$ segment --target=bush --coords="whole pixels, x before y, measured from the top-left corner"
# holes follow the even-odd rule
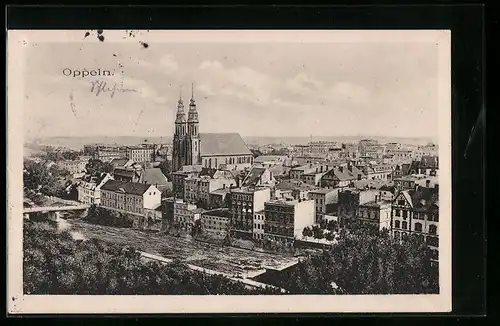
[[[196,271],[191,270],[181,262],[175,262],[166,266],[155,262],[144,262],[139,254],[134,248],[118,246],[93,239],[81,242],[73,240],[68,232],[57,233],[55,227],[47,223],[25,221],[24,228],[24,266],[23,270],[24,290],[25,294],[88,295],[153,295],[157,294],[170,295],[180,294],[185,295],[224,294],[259,294],[276,292],[270,289],[258,290],[248,290],[242,285],[219,275],[209,275]]]

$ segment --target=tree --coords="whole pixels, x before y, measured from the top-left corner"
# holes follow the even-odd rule
[[[254,157],[255,158],[259,156],[263,155],[261,151],[257,149],[251,149],[251,151]]]
[[[329,232],[325,234],[325,239],[329,241],[333,241],[335,237],[334,238],[334,234],[333,232]]]
[[[30,160],[25,160],[24,163],[23,177],[24,187],[29,190],[38,191],[42,192],[48,188],[53,184],[54,180],[49,171],[46,167],[41,164],[34,162]]]
[[[160,163],[159,167],[164,175],[169,179],[167,180],[171,180],[171,175],[172,171],[171,162],[167,159],[166,159]]]
[[[304,237],[309,237],[313,236],[313,233],[310,227],[306,227],[304,228],[302,233]]]
[[[103,174],[108,173],[112,173],[113,171],[113,165],[107,162],[102,162],[101,160],[97,159],[90,159],[88,163],[86,164],[85,168],[88,174],[92,176],[100,176]]]
[[[30,160],[25,160],[24,163],[23,176],[23,180],[25,192],[28,196],[35,195],[39,192],[45,195],[52,196],[60,196],[66,187],[66,179],[69,175],[69,172],[54,165],[50,168],[48,168],[44,165]]]
[[[324,234],[323,229],[316,225],[315,225],[312,227],[313,237],[317,239],[321,239],[324,238]]]
[[[233,295],[250,294],[280,294],[275,290],[268,288],[260,290],[248,290],[240,283],[231,280],[220,275],[209,275],[189,269],[183,262],[174,262],[166,266],[156,262],[144,262],[141,258],[141,254],[131,247],[124,247],[93,239],[82,241],[75,241],[69,232],[58,232],[55,226],[45,222],[26,221],[23,228],[24,236],[24,254],[23,279],[24,293],[29,294],[76,295],[177,295],[196,295],[219,294]]]
[[[430,254],[424,243],[414,236],[410,236],[403,244],[383,233],[375,234],[368,229],[360,228],[353,232],[344,230],[340,232],[338,242],[328,250],[317,256],[312,257],[300,263],[291,274],[278,280],[277,285],[288,289],[293,293],[314,293],[318,294],[329,293],[333,291],[331,285],[333,281],[344,293],[353,294],[418,294],[439,293],[439,280],[437,268],[433,267],[430,261]]]

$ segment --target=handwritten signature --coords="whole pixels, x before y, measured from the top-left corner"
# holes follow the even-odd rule
[[[96,96],[98,96],[102,93],[109,93],[111,98],[113,98],[116,92],[138,92],[137,90],[133,89],[131,89],[123,88],[123,84],[121,85],[116,84],[118,83],[111,84],[113,85],[108,86],[108,82],[100,80],[97,80],[93,81],[89,81],[92,86],[90,91],[91,93],[95,93]]]

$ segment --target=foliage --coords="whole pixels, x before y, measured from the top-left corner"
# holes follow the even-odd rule
[[[66,186],[66,178],[70,175],[68,171],[59,168],[55,165],[49,168],[42,164],[29,160],[24,160],[23,180],[25,192],[29,196],[32,194],[41,193],[50,196],[58,196],[62,194]]]
[[[50,160],[55,162],[63,160],[78,160],[80,156],[83,153],[80,151],[76,151],[69,149],[57,149],[52,147],[49,147],[45,148],[44,153],[40,157],[46,160]]]
[[[171,178],[172,169],[171,162],[167,159],[166,159],[162,161],[158,167],[160,168],[162,172],[167,178],[170,182]]]
[[[276,291],[268,289],[258,290],[248,290],[241,284],[230,280],[220,275],[209,275],[196,271],[191,270],[181,262],[175,262],[168,265],[162,265],[156,262],[147,262],[142,259],[140,254],[132,248],[109,244],[93,239],[86,241],[74,241],[70,233],[65,231],[58,233],[55,228],[48,223],[25,221],[24,228],[24,266],[23,270],[24,290],[25,294],[90,295],[150,295],[161,294],[165,295],[242,294],[251,294],[276,293]]]
[[[289,155],[289,150],[286,148],[278,148],[280,149],[275,149],[265,154],[268,155]]]
[[[323,239],[324,237],[324,231],[321,227],[317,225],[313,225],[312,229],[313,237],[317,239]]]
[[[121,227],[129,228],[133,226],[133,219],[129,215],[114,211],[108,210],[104,208],[94,205],[92,205],[89,209],[88,213],[86,217],[86,221],[90,223],[108,226]]]
[[[251,151],[254,157],[255,158],[259,156],[262,156],[263,154],[260,150],[256,149],[251,149]]]
[[[201,234],[202,232],[202,230],[201,219],[199,219],[195,221],[191,231],[191,234],[193,237]]]
[[[339,293],[332,286],[333,281],[344,293],[353,294],[398,294],[439,293],[438,272],[436,267],[431,266],[429,252],[425,245],[417,237],[411,236],[401,244],[391,237],[387,231],[375,233],[368,228],[361,226],[353,231],[341,230],[338,243],[318,256],[310,258],[300,263],[291,274],[278,280],[276,285],[287,289],[292,293],[314,293],[318,294]]]
[[[102,162],[101,160],[97,159],[90,159],[88,163],[86,164],[85,168],[88,174],[92,176],[96,176],[98,177],[106,173],[112,173],[113,171],[113,167],[111,163],[107,162]]]
[[[313,233],[310,227],[306,227],[304,228],[302,233],[304,237],[312,237],[313,235]]]

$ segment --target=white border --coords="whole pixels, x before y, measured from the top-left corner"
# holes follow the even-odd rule
[[[22,295],[22,220],[23,102],[23,63],[25,59],[24,49],[36,42],[100,42],[94,37],[83,38],[85,31],[47,31],[9,30],[8,35],[8,120],[7,180],[8,190],[8,311],[12,314],[79,313],[125,313],[130,314],[143,313],[257,313],[358,312],[451,312],[451,32],[447,30],[415,30],[409,31],[383,30],[358,31],[354,30],[330,31],[321,30],[297,31],[253,31],[249,30],[241,31],[134,31],[136,38],[125,38],[126,31],[104,31],[106,42],[123,43],[133,42],[212,43],[260,43],[287,42],[291,43],[370,42],[436,42],[439,46],[439,102],[440,216],[440,295],[341,295],[337,296],[317,295],[253,296],[55,296],[48,295],[28,296]]]

